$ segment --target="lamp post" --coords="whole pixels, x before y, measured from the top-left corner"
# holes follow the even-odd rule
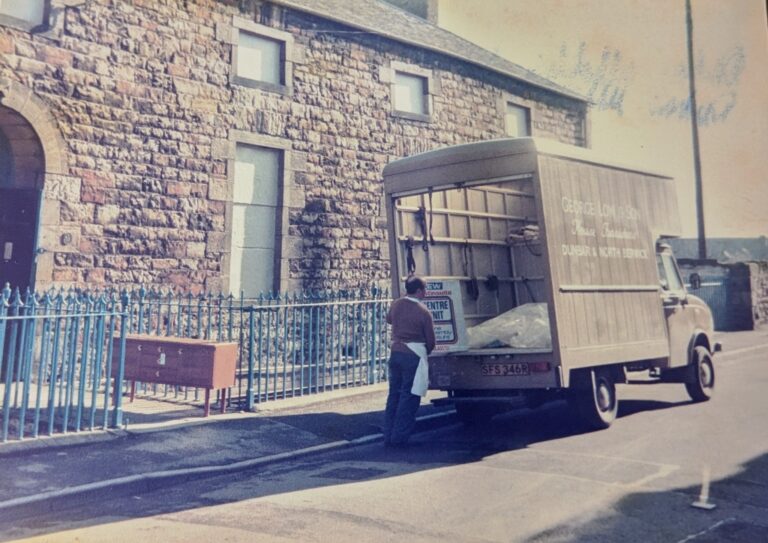
[[[695,179],[698,246],[699,259],[703,260],[707,258],[704,217],[703,189],[699,143],[699,138],[695,81],[695,73],[693,49],[693,29],[691,0],[686,0],[687,51],[688,55],[690,107],[692,135]]]

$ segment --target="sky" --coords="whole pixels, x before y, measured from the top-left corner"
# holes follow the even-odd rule
[[[675,177],[683,237],[697,237],[694,164],[691,128],[684,0],[438,0],[439,25],[553,81],[591,98],[591,148],[625,162],[643,165]],[[765,0],[692,0],[694,48],[706,237],[755,237],[768,235],[768,29]]]

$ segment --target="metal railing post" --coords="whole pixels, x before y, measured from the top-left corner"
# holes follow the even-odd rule
[[[144,309],[145,297],[147,293],[145,288],[143,286],[139,289],[138,312],[138,325],[137,334],[143,334],[144,330]],[[124,302],[124,306],[123,308],[125,311],[127,303]]]
[[[21,373],[20,378],[23,382],[22,401],[21,410],[19,414],[19,440],[23,440],[26,421],[27,411],[29,407],[29,399],[32,386],[32,372],[34,348],[34,342],[36,335],[37,319],[35,318],[39,304],[36,297],[28,288],[26,298],[26,315],[31,318],[25,319],[23,326],[24,333],[22,334],[21,349]]]
[[[43,384],[46,380],[48,373],[47,365],[48,361],[51,320],[48,316],[52,305],[52,300],[47,292],[43,298],[43,307],[42,312],[45,316],[43,320],[43,324],[41,338],[41,353],[38,365],[38,379],[35,406],[35,413],[33,425],[33,438],[37,438],[39,434],[40,419],[43,395]]]
[[[127,315],[128,301],[127,296],[123,296],[122,300],[122,311],[120,329],[120,337],[119,360],[115,381],[114,405],[112,416],[112,427],[115,428],[122,426],[122,406],[123,384],[125,369],[126,339],[127,331]]]
[[[252,305],[249,312],[249,339],[248,362],[247,387],[246,393],[247,397],[247,411],[253,411],[254,407],[254,388],[255,340],[255,309]]]
[[[6,328],[10,322],[6,318],[8,314],[8,307],[9,305],[10,291],[7,283],[0,296],[0,375],[2,375],[3,366],[3,360],[5,348]],[[10,362],[6,362],[6,372],[9,372]],[[5,418],[5,407],[3,407],[3,418]],[[8,391],[7,386],[6,388],[6,394]],[[3,406],[5,405],[5,401],[3,401]],[[5,428],[5,423],[3,423],[3,427]]]
[[[103,429],[107,429],[109,418],[109,410],[110,402],[112,398],[111,393],[113,389],[110,385],[112,381],[113,369],[114,344],[117,314],[117,306],[118,302],[112,293],[109,299],[108,308],[111,313],[109,323],[109,331],[107,336],[109,339],[107,346],[105,377],[106,384],[104,393],[103,414],[102,424]],[[117,393],[117,385],[114,385],[114,393]]]
[[[374,300],[371,304],[371,324],[369,341],[370,339],[370,354],[369,367],[368,384],[373,384],[377,382],[376,375],[376,359],[378,323],[378,305],[374,298]],[[375,299],[377,293],[375,288],[372,293]]]
[[[16,366],[15,360],[16,356],[16,345],[18,334],[18,322],[12,321],[10,325],[11,330],[10,335],[10,342],[5,370],[5,389],[3,397],[3,412],[2,441],[7,443],[9,431],[11,407],[11,390],[13,388],[13,377]],[[10,316],[15,317],[20,315],[22,303],[18,289],[14,290],[14,298],[11,304],[12,311]],[[4,349],[4,343],[0,348]]]

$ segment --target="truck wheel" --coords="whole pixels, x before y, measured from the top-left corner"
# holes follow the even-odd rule
[[[575,389],[571,398],[582,420],[592,429],[603,429],[608,428],[617,416],[618,406],[615,383],[608,371],[593,371],[590,377],[591,387],[583,389]]]
[[[694,351],[693,370],[693,380],[685,383],[686,390],[691,398],[694,402],[701,402],[709,400],[712,396],[715,384],[715,374],[711,356],[707,348],[701,346],[697,346]]]
[[[456,402],[455,407],[459,421],[468,426],[480,425],[489,422],[492,417],[500,412],[494,405],[482,403],[460,402]]]

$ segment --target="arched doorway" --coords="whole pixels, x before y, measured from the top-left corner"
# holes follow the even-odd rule
[[[62,193],[72,192],[71,186],[79,187],[78,180],[68,176],[68,157],[67,150],[49,106],[30,89],[10,78],[0,77],[0,289],[8,282],[14,287],[25,288],[51,284],[53,280],[53,255],[57,248],[53,240],[60,227],[59,209]],[[39,247],[38,242],[47,239],[45,246]]]
[[[0,105],[0,286],[7,284],[23,289],[34,284],[34,266],[37,236],[39,208],[44,170],[44,156],[40,141],[31,125],[20,114]]]

